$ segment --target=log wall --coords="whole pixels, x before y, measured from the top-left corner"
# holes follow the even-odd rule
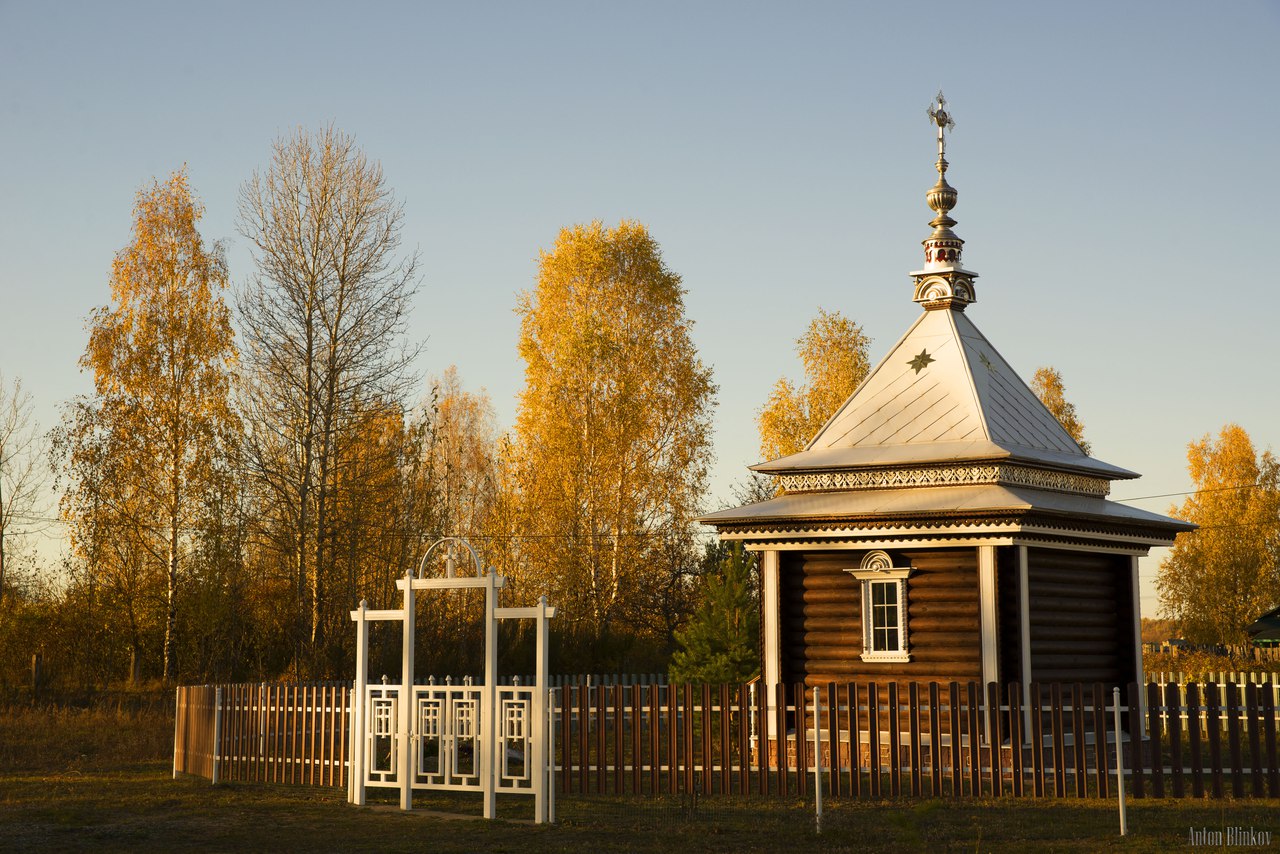
[[[785,552],[780,555],[781,678],[786,683],[803,682],[810,685],[854,681],[965,681],[981,679],[981,655],[976,548],[890,551],[896,566],[912,565],[916,570],[907,581],[909,662],[862,662],[861,592],[859,582],[844,570],[860,566],[865,550],[834,552]]]
[[[1029,548],[1028,561],[1032,679],[1038,682],[1082,682],[1125,683],[1133,679],[1133,625],[1128,556]]]

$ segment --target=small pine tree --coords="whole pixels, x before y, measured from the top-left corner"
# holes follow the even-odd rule
[[[755,580],[756,555],[746,552],[741,543],[721,544],[707,547],[701,602],[684,628],[675,632],[675,637],[681,648],[673,655],[670,672],[672,681],[711,684],[741,683],[757,676],[759,665],[759,618]]]

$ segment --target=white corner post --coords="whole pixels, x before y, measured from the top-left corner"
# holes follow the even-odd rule
[[[1133,623],[1133,649],[1135,673],[1134,680],[1139,686],[1138,695],[1141,708],[1140,721],[1141,732],[1132,734],[1134,738],[1147,737],[1147,695],[1144,688],[1145,678],[1141,629],[1141,597],[1139,567],[1140,556],[1132,555],[1130,559],[1130,576]]]
[[[763,607],[762,639],[763,659],[762,681],[765,694],[761,701],[771,712],[780,678],[781,648],[779,603],[780,597],[780,569],[779,552],[774,549],[762,552],[761,569],[761,592]],[[776,738],[776,715],[771,713],[766,715],[769,738]],[[768,746],[762,746],[761,750],[766,751]]]
[[[414,703],[413,693],[415,664],[414,659],[415,635],[415,599],[412,569],[402,579],[397,581],[397,586],[403,586],[403,611],[402,679],[398,694],[399,712],[398,728],[400,741],[399,760],[397,766],[397,778],[401,790],[400,806],[402,810],[412,810],[414,740],[412,736],[416,729],[413,725]]]
[[[998,681],[998,603],[997,598],[995,545],[980,545],[978,550],[980,613],[981,667],[984,697],[989,696],[986,688],[989,683]],[[998,714],[998,710],[987,709],[986,724],[989,739],[992,733],[993,712]]]
[[[1026,737],[1031,737],[1031,684],[1033,680],[1030,634],[1029,584],[1028,550],[1026,546],[1017,546],[1020,642],[1020,680],[1022,684],[1023,710],[1023,732]]]

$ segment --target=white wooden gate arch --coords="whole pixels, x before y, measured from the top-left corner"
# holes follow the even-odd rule
[[[505,579],[491,568],[486,571],[473,548],[464,538],[448,537],[435,542],[420,562],[416,578],[412,570],[395,583],[404,596],[402,609],[371,610],[364,600],[351,614],[357,630],[356,671],[350,737],[349,803],[365,805],[367,787],[399,788],[401,810],[412,809],[413,789],[441,789],[479,792],[484,798],[484,817],[494,818],[498,792],[533,795],[536,823],[551,821],[551,771],[549,745],[548,627],[557,610],[541,596],[536,607],[497,608],[497,592],[505,586]],[[414,684],[415,599],[416,590],[483,589],[485,593],[485,642],[483,682]],[[536,621],[535,682],[532,686],[497,686],[497,624],[502,619],[531,619]],[[403,628],[401,684],[368,684],[368,642],[370,621],[401,620]],[[447,549],[445,577],[424,578],[428,560],[440,545]],[[459,577],[455,570],[455,549],[460,546],[469,553],[476,575]]]

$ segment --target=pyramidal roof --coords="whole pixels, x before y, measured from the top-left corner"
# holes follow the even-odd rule
[[[1090,458],[1079,446],[965,314],[951,307],[925,311],[802,452],[752,467],[761,473],[777,474],[833,468],[990,460],[1017,461],[1116,479],[1138,477],[1136,473]]]

